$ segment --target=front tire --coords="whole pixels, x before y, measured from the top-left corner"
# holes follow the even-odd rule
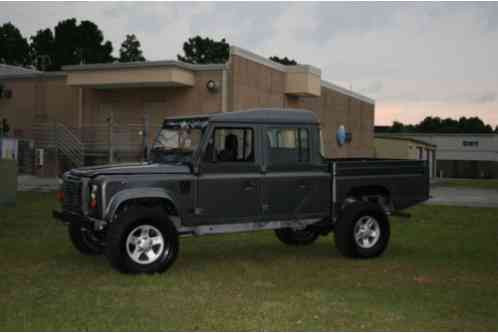
[[[390,227],[388,218],[383,209],[377,204],[369,202],[358,201],[346,206],[341,217],[335,225],[335,240],[336,246],[341,254],[348,257],[369,258],[380,256],[384,252],[388,245],[390,237]]]
[[[102,241],[94,234],[90,231],[84,228],[81,223],[72,220],[69,224],[68,231],[70,239],[74,247],[81,253],[87,255],[99,255],[103,253],[103,248]]]
[[[176,259],[179,249],[178,235],[176,229],[164,211],[161,207],[151,207],[133,206],[121,212],[117,219],[112,222],[107,233],[107,245],[105,253],[112,267],[124,273],[148,273],[148,274],[165,272],[173,263]]]
[[[315,242],[319,236],[318,233],[310,229],[296,230],[289,228],[285,228],[281,229],[274,230],[278,239],[285,244],[295,246],[302,246],[311,244]]]

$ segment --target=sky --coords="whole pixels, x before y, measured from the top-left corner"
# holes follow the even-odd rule
[[[266,2],[246,3],[213,2],[191,3],[139,3],[133,2],[87,3],[11,3],[1,2],[0,7],[0,23],[13,22],[27,38],[41,28],[53,27],[61,20],[72,17],[95,22],[104,33],[105,39],[111,40],[116,52],[127,34],[134,33],[141,42],[145,57],[149,60],[175,59],[186,39],[197,34],[217,39],[225,38],[229,43],[252,51],[266,57],[274,55],[291,57],[301,63],[314,65],[322,69],[322,78],[370,97],[376,101],[375,125],[389,125],[395,120],[407,123],[417,123],[427,116],[451,117],[455,118],[477,116],[494,126],[498,125],[498,2],[478,3],[362,3]]]

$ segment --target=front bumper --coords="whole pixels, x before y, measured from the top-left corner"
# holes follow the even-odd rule
[[[52,210],[52,216],[56,219],[64,224],[75,223],[79,223],[82,227],[90,228],[96,230],[102,230],[107,223],[106,221],[97,219],[87,216],[82,215],[74,212],[63,210]]]

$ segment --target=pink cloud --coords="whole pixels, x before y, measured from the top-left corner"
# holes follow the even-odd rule
[[[463,116],[468,117],[478,116],[485,122],[493,126],[498,125],[498,103],[463,103],[459,104],[453,103],[434,102],[430,103],[418,102],[398,102],[376,101],[375,122],[376,125],[389,125],[396,120],[405,123],[417,123],[429,116],[438,116],[444,118],[452,118],[457,119]]]

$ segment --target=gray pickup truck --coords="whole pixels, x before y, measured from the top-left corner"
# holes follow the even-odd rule
[[[70,240],[81,253],[93,255],[104,253],[112,266],[122,272],[135,273],[163,272],[171,266],[179,253],[179,235],[201,235],[262,230],[274,230],[277,238],[285,244],[297,246],[311,244],[319,237],[334,232],[336,247],[344,256],[366,258],[379,256],[387,247],[390,235],[389,215],[429,199],[428,165],[423,161],[360,159],[327,159],[322,156],[322,143],[319,122],[312,112],[303,110],[258,109],[245,111],[179,118],[166,118],[150,151],[148,162],[78,168],[65,173],[59,195],[63,209],[53,211],[53,216],[68,225]]]

